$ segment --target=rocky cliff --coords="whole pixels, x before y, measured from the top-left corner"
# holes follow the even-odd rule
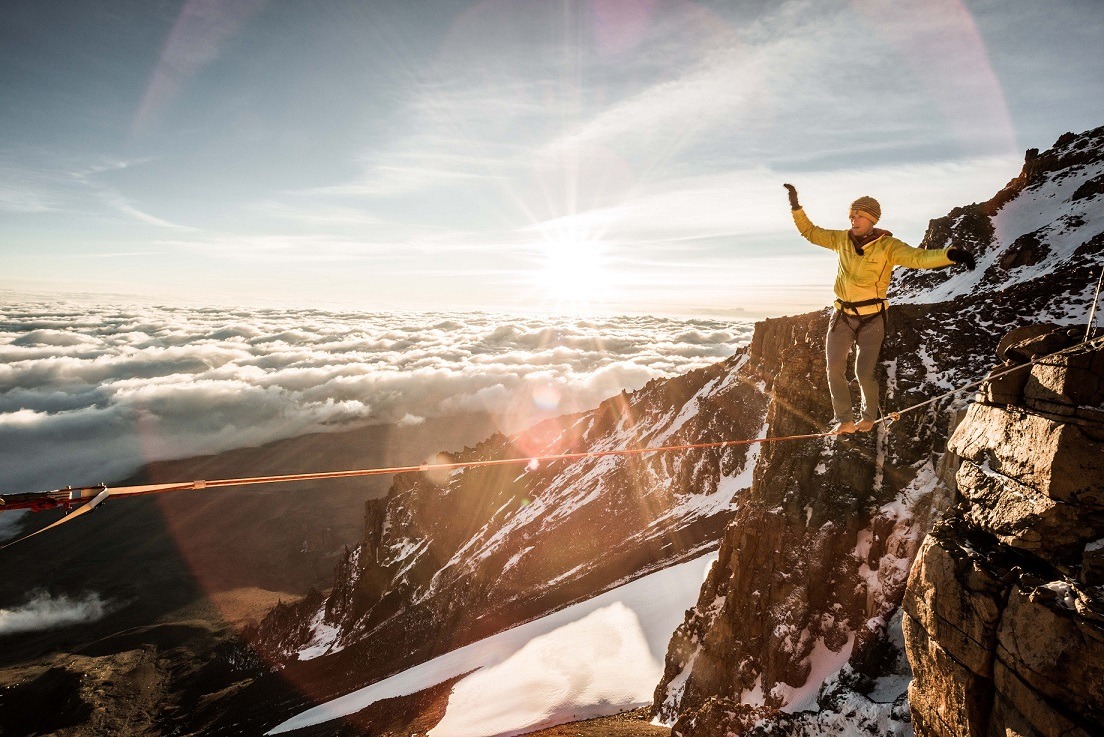
[[[904,641],[915,676],[909,692],[916,735],[950,737],[997,734],[1030,737],[1104,734],[1104,347],[1084,348],[1029,366],[1025,361],[1084,340],[1084,330],[1055,329],[1030,338],[1012,333],[999,355],[1007,364],[1024,366],[985,386],[951,440],[949,449],[960,460],[955,511],[936,526],[921,547],[904,596]]]
[[[950,397],[905,414],[870,436],[850,436],[814,443],[773,446],[760,457],[753,482],[722,542],[719,560],[671,643],[665,675],[656,692],[655,712],[682,737],[751,734],[906,734],[912,729],[905,688],[912,674],[903,655],[902,606],[907,575],[922,539],[955,497],[957,457],[945,453],[948,440],[961,419],[960,402]],[[1100,183],[1104,177],[1104,128],[1079,135],[1065,134],[1049,152],[1029,151],[1023,171],[989,202],[958,209],[932,222],[923,246],[963,245],[977,254],[977,271],[900,272],[892,287],[890,331],[882,355],[885,408],[903,409],[985,373],[1006,331],[1039,321],[1084,325],[1104,250],[1104,220],[1099,211]],[[768,423],[771,434],[806,432],[828,413],[822,356],[823,315],[807,320],[769,321],[758,326],[749,361],[769,390]],[[1093,532],[1065,530],[1079,515],[1053,508],[1045,516],[1052,524],[1033,537],[1081,551]],[[984,518],[1000,500],[990,484],[979,489],[975,516]],[[1051,412],[1085,414],[1053,391],[1034,400],[1052,402]],[[956,437],[974,438],[983,419],[976,408],[968,414]],[[918,683],[937,683],[944,670],[930,661]],[[1037,450],[1024,435],[1018,458],[1034,458]],[[959,716],[932,706],[917,715],[943,714],[952,725]],[[990,468],[964,466],[956,481]],[[1024,520],[1034,514],[1031,503],[1020,503]],[[925,584],[917,578],[915,596],[925,596]],[[938,527],[953,539],[960,527]],[[776,366],[766,356],[781,356]]]

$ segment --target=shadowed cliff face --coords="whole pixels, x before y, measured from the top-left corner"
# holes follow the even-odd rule
[[[674,636],[653,708],[678,736],[705,737],[727,734],[906,734],[910,728],[905,689],[911,674],[903,653],[901,604],[908,572],[922,539],[953,497],[958,457],[944,452],[964,402],[947,398],[905,415],[873,434],[768,447],[758,461],[753,488],[744,496],[697,603]],[[1097,195],[1086,195],[1104,170],[1104,128],[1078,136],[1064,136],[1050,152],[1030,154],[1023,173],[990,202],[959,209],[931,224],[925,246],[963,245],[978,254],[978,270],[901,271],[894,283],[889,331],[881,359],[884,408],[899,410],[986,375],[1003,334],[1014,327],[1041,322],[1064,324],[1085,320],[1104,250],[1104,224]],[[823,315],[758,324],[750,361],[769,388],[768,422],[772,436],[809,431],[828,413],[823,361]],[[1032,519],[1046,520],[1045,532],[1025,536],[1072,549],[1084,544],[1081,524],[1055,509]],[[977,515],[983,518],[1008,500],[980,490]],[[1031,458],[1038,444],[1029,433],[1020,440],[1020,454]],[[958,433],[978,432],[979,418],[972,410]],[[979,473],[967,463],[956,484]]]

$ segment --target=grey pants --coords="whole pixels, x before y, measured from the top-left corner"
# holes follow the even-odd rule
[[[837,422],[854,422],[854,416],[846,370],[848,366],[848,356],[852,347],[856,347],[855,372],[862,394],[862,419],[870,421],[877,420],[879,411],[879,389],[875,376],[875,371],[884,337],[886,324],[885,313],[860,316],[849,315],[836,310],[830,320],[826,341],[827,374],[835,418]]]

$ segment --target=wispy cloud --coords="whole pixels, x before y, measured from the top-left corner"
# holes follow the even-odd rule
[[[839,67],[854,61],[832,54],[840,38],[851,38],[873,56],[911,48],[910,62],[927,69],[928,60],[956,59],[963,64],[957,84],[984,89],[990,104],[973,119],[975,126],[1006,126],[1008,116],[999,103],[999,86],[980,57],[971,20],[958,12],[939,19],[920,17],[876,3],[858,2],[851,8],[813,2],[791,2],[774,6],[740,26],[688,15],[648,17],[648,58],[632,55],[618,60],[650,83],[617,87],[608,81],[586,84],[583,71],[606,60],[578,51],[575,79],[535,71],[528,58],[515,73],[488,66],[477,52],[454,39],[473,68],[487,78],[475,85],[464,72],[415,85],[408,112],[411,133],[394,141],[390,149],[365,158],[362,178],[308,192],[314,204],[359,197],[367,210],[378,213],[380,197],[450,189],[498,211],[498,222],[483,220],[478,237],[493,243],[564,220],[619,241],[660,242],[786,231],[791,227],[774,191],[783,178],[801,175],[815,195],[825,177],[824,193],[875,189],[902,204],[896,209],[906,230],[960,203],[950,198],[983,186],[989,194],[1009,177],[1006,158],[986,156],[914,166],[900,159],[901,148],[953,144],[955,132],[923,132],[910,115],[923,107],[922,96],[876,97],[877,116],[856,110],[856,87]],[[469,235],[445,213],[441,231],[426,242],[464,242]],[[833,131],[832,116],[813,124],[817,109],[838,111],[847,126]],[[551,56],[551,48],[533,47],[532,57]],[[871,60],[859,60],[855,73],[862,77]],[[552,125],[548,109],[559,115]],[[939,40],[951,33],[954,43]]]
[[[50,203],[50,198],[44,193],[33,190],[25,184],[19,186],[9,185],[1,181],[7,178],[0,174],[0,211],[11,213],[43,213],[55,209]]]
[[[43,590],[35,590],[30,593],[27,600],[23,605],[10,609],[0,609],[0,636],[29,632],[41,631],[93,622],[103,618],[111,608],[110,602],[102,599],[98,593],[91,592],[75,599],[63,594],[53,595]]]
[[[360,208],[326,202],[321,196],[316,202],[302,201],[287,203],[273,200],[254,204],[250,207],[262,216],[312,226],[365,226],[380,225],[386,221]]]
[[[299,235],[242,235],[207,233],[192,239],[159,239],[155,244],[169,248],[186,250],[212,260],[251,263],[262,261],[267,264],[282,263],[307,263],[364,260],[386,256],[397,245],[389,242],[364,242],[323,234]]]
[[[882,204],[887,226],[907,231],[916,243],[930,219],[944,215],[955,206],[986,200],[1018,172],[1022,161],[1016,156],[989,156],[976,159],[805,172],[780,172],[765,167],[671,180],[656,191],[649,191],[611,213],[600,214],[611,238],[627,241],[674,242],[688,239],[717,237],[746,238],[764,234],[793,233],[793,225],[782,184],[789,181],[798,186],[801,200],[809,213],[819,215],[824,227],[846,227],[845,213],[852,199],[865,193],[877,197]]]
[[[1067,106],[1052,80],[1021,74],[1030,60],[1067,59],[1074,90],[1088,89],[1090,76],[1065,48],[1099,36],[1099,22],[1067,29],[1068,44],[1032,37],[1032,17],[1063,27],[1084,11],[1015,4],[998,12],[994,3],[799,0],[747,3],[468,3],[430,22],[402,4],[313,14],[267,13],[254,24],[264,0],[191,0],[181,5],[168,34],[158,14],[145,27],[166,38],[138,110],[113,111],[133,136],[115,151],[91,148],[127,138],[127,130],[60,140],[70,146],[32,145],[26,134],[0,153],[0,212],[20,214],[3,225],[6,243],[34,243],[42,252],[8,245],[16,259],[0,278],[13,287],[72,286],[84,279],[117,291],[234,293],[238,298],[293,293],[300,304],[324,297],[399,308],[492,307],[515,309],[531,297],[519,293],[546,278],[557,243],[593,243],[609,268],[600,282],[634,294],[632,303],[614,302],[616,309],[670,311],[708,295],[715,310],[821,272],[798,261],[804,245],[794,238],[780,183],[793,180],[811,214],[827,226],[858,193],[882,199],[889,227],[909,242],[918,241],[928,220],[966,202],[987,198],[1018,171],[1020,163],[1002,84],[1019,86],[1018,117]],[[130,84],[149,48],[123,49],[106,69],[118,75],[95,85]],[[157,124],[174,99],[190,101],[168,130]],[[1094,96],[1078,94],[1077,109],[1086,116],[1099,107]],[[274,40],[292,31],[303,43],[279,52]],[[1017,43],[993,37],[993,28],[1020,34]],[[21,99],[39,99],[29,76]],[[148,257],[123,265],[120,254]]]
[[[133,199],[105,180],[116,174],[154,161],[148,158],[128,159],[97,156],[77,167],[55,154],[50,157],[50,163],[40,160],[36,167],[26,162],[31,153],[7,152],[4,158],[12,160],[0,165],[0,211],[26,213],[78,215],[82,218],[101,217],[105,209],[115,217],[120,213],[129,219],[160,228],[193,232],[194,228],[169,221],[145,211]]]
[[[159,251],[121,251],[117,252],[101,252],[74,254],[71,258],[86,259],[101,259],[124,258],[139,256],[150,256],[161,255],[165,252]]]
[[[32,165],[29,161],[31,154],[0,150],[0,211],[12,213],[45,213],[58,211],[74,186],[62,170],[54,171],[48,167]]]
[[[102,181],[102,175],[124,170],[144,163],[148,163],[149,159],[137,160],[108,160],[95,163],[88,167],[71,173],[71,178],[88,189],[104,204],[113,210],[124,215],[149,225],[176,230],[195,231],[193,227],[177,224],[151,214],[141,209],[114,187]]]
[[[150,225],[177,230],[196,230],[195,228],[174,223],[141,210],[125,197],[113,189],[108,187],[98,186],[97,191],[104,203],[125,215]]]
[[[715,137],[721,126],[732,132],[751,124],[753,117],[765,122],[771,100],[765,68],[773,55],[780,55],[783,44],[763,49],[753,49],[736,43],[730,47],[716,50],[689,68],[682,68],[677,76],[656,83],[609,107],[583,123],[575,130],[543,147],[539,155],[559,158],[567,150],[601,147],[619,151],[644,171],[651,172],[685,146]]]

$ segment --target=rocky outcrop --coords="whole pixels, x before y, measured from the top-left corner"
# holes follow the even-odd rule
[[[985,386],[951,440],[950,451],[960,458],[957,508],[925,540],[909,579],[904,601],[904,631],[907,653],[915,675],[909,694],[916,735],[942,737],[1007,734],[1028,737],[1091,735],[1104,733],[1104,591],[1100,563],[1104,536],[1104,346],[1083,348],[1029,365],[1026,361],[1078,343],[1085,331],[1054,329],[1007,348],[1004,354],[1023,365],[1020,396]]]
[[[786,734],[815,734],[825,726],[795,713],[830,710],[833,703],[848,701],[848,710],[868,711],[871,723],[889,723],[907,718],[903,682],[907,669],[899,657],[899,621],[895,620],[910,562],[948,492],[941,485],[938,457],[955,420],[955,413],[939,410],[930,414],[905,417],[874,434],[772,445],[763,451],[752,487],[724,536],[718,560],[705,583],[698,601],[672,639],[664,678],[654,696],[657,715],[683,737],[757,733],[767,725]],[[752,345],[751,364],[760,367],[770,390],[769,422],[772,435],[784,436],[814,432],[831,416],[822,355],[826,315],[760,323]],[[904,307],[893,316],[898,332],[886,347],[888,393],[894,402],[910,402],[930,378],[922,357],[927,335],[921,313]],[[965,341],[959,352],[969,354]],[[954,315],[941,315],[954,324]]]
[[[1004,291],[1022,280],[1033,280],[1040,275],[1030,267],[1078,267],[1077,259],[1068,259],[1078,245],[1084,253],[1099,252],[1100,244],[1091,245],[1091,237],[1099,232],[1092,224],[1092,207],[1104,193],[1104,126],[1079,134],[1067,133],[1058,138],[1053,147],[1041,153],[1036,149],[1027,150],[1022,171],[988,201],[955,208],[945,216],[931,220],[927,231],[919,246],[925,248],[942,248],[955,245],[973,252],[983,272],[980,286],[983,290]],[[897,295],[913,295],[924,301],[937,301],[955,296],[949,291],[937,289],[948,281],[948,275],[940,271],[901,271],[893,277]],[[1074,298],[1081,303],[1091,296],[1086,290]]]

